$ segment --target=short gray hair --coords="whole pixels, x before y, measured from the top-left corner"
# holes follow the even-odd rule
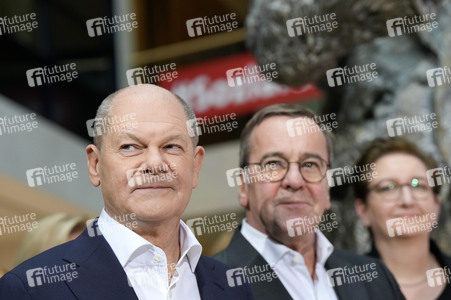
[[[114,101],[117,95],[121,90],[119,90],[109,95],[103,100],[98,108],[96,113],[95,120],[100,119],[105,120],[109,117],[113,107]],[[195,119],[196,121],[196,116],[193,110],[189,104],[179,96],[171,92],[178,101],[182,105],[186,119],[189,120]],[[100,149],[102,144],[102,139],[103,135],[94,135],[93,140],[94,145]],[[196,147],[199,141],[199,137],[196,130],[194,130],[194,135],[191,139],[194,147]]]
[[[252,118],[246,124],[241,134],[240,145],[240,167],[243,168],[249,163],[250,150],[250,145],[249,141],[251,134],[255,128],[257,126],[262,123],[265,119],[276,116],[301,117],[305,117],[314,120],[317,125],[321,125],[315,120],[315,113],[308,109],[294,104],[276,104],[264,108],[254,114]],[[326,142],[328,157],[328,164],[331,165],[333,158],[333,134],[325,129],[323,132]]]

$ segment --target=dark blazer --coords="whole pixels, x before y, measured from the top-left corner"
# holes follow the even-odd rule
[[[446,267],[451,270],[451,257],[449,256],[444,255],[433,240],[430,240],[430,251],[434,256],[439,264],[442,268]],[[447,300],[451,299],[451,283],[447,282],[446,286],[443,291],[440,295],[436,300]],[[371,251],[366,255],[368,255],[376,258],[380,258],[380,255],[377,249],[373,243]]]
[[[53,248],[42,253],[24,262],[0,278],[0,299],[41,299],[45,300],[54,299],[138,299],[133,289],[128,283],[127,275],[111,248],[103,236],[90,237],[85,230],[77,239]],[[252,291],[248,285],[229,287],[225,271],[231,268],[215,260],[202,255],[195,270],[199,291],[202,299],[226,300],[235,299],[252,299]],[[57,265],[59,274],[68,274],[59,272],[65,264],[69,272],[73,270],[67,267],[71,263],[75,263],[76,278],[59,281],[55,280],[51,283],[41,283],[38,275],[31,279],[34,286],[30,287],[29,281],[34,269],[47,267],[47,270]]]
[[[379,260],[355,254],[351,252],[337,249],[336,248],[326,262],[325,266],[327,270],[338,268],[358,266],[372,263],[376,263],[376,270],[379,276],[370,282],[365,281],[339,285],[334,286],[335,293],[339,299],[347,300],[352,299],[373,299],[378,300],[405,299],[400,290],[394,278],[388,270]],[[255,265],[259,266],[268,264],[265,260],[247,240],[241,233],[239,227],[236,231],[228,247],[213,257],[233,267],[242,267],[246,266],[251,267]],[[260,300],[271,299],[292,299],[280,280],[277,278],[269,282],[256,282],[251,284],[255,298]]]

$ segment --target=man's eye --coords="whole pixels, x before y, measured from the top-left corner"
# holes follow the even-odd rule
[[[166,145],[165,148],[168,149],[182,149],[181,146],[174,144],[168,144],[170,145]]]
[[[284,167],[284,163],[282,161],[278,160],[270,160],[263,163],[263,165],[264,167],[269,166],[269,167],[282,168]]]
[[[311,169],[319,169],[319,164],[317,162],[311,161],[307,161],[302,163],[302,168]]]
[[[136,149],[137,148],[133,145],[122,145],[121,148],[121,150],[127,150],[125,151],[132,150]]]

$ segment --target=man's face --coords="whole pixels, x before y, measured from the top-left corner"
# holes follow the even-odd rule
[[[288,237],[286,222],[291,219],[305,217],[317,220],[321,217],[325,209],[330,207],[329,189],[326,178],[316,183],[309,183],[304,180],[299,170],[298,165],[291,163],[284,179],[278,182],[266,182],[262,181],[241,186],[240,191],[240,204],[247,208],[246,217],[249,224],[260,231],[265,233],[277,240],[281,240],[281,233]],[[310,158],[319,157],[327,162],[327,152],[326,139],[318,127],[314,132],[290,137],[287,130],[287,122],[292,117],[280,116],[275,116],[266,119],[253,130],[249,139],[250,147],[249,163],[261,162],[263,158],[270,156],[277,156],[285,158],[288,162],[298,162]]]
[[[185,114],[181,105],[169,92],[154,86],[137,86],[125,90],[116,96],[109,117],[116,116],[118,119],[135,114],[135,118],[130,122],[135,122],[130,131],[118,130],[112,130],[103,136],[101,150],[92,145],[87,147],[88,157],[88,165],[91,182],[95,185],[101,185],[106,211],[112,216],[118,216],[135,212],[138,221],[155,222],[170,220],[178,221],[189,201],[192,190],[197,186],[197,179],[204,153],[203,147],[194,148],[187,131]],[[150,173],[142,172],[150,168]]]

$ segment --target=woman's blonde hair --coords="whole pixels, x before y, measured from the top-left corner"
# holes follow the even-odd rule
[[[40,253],[55,246],[59,245],[68,241],[70,235],[75,232],[82,231],[86,228],[86,222],[89,218],[88,216],[80,215],[71,215],[64,213],[55,213],[44,218],[38,221],[38,227],[27,233],[27,234],[21,244],[17,253],[15,261],[16,265]]]

